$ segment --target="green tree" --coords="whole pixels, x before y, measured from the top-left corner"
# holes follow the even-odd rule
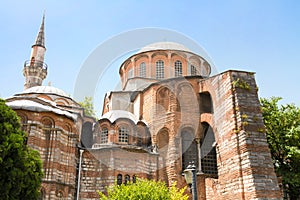
[[[96,112],[94,108],[93,101],[92,97],[85,97],[83,101],[78,103],[80,104],[80,106],[84,108],[84,112],[86,116],[88,116],[96,118]]]
[[[267,134],[267,138],[269,145],[276,172],[278,176],[282,177],[282,180],[284,189],[288,194],[291,199],[298,199],[300,194],[300,108],[292,104],[282,105],[278,105],[278,101],[282,99],[278,97],[273,97],[269,99],[262,98],[261,101],[263,115],[264,121],[266,128]]]
[[[29,148],[25,143],[26,139],[26,133],[22,131],[21,132],[19,119],[15,112],[11,108],[6,105],[4,100],[0,99],[0,200],[25,199],[37,199],[41,193],[39,192],[43,175],[42,168],[42,163],[38,152]]]
[[[184,194],[186,188],[178,189],[175,182],[169,189],[164,182],[144,179],[137,179],[136,183],[132,183],[117,185],[116,183],[108,188],[107,195],[105,195],[101,192],[98,192],[100,196],[100,200],[188,200],[188,196]]]

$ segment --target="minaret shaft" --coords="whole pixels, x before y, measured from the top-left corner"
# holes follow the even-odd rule
[[[38,34],[36,38],[35,43],[32,47],[30,59],[31,60],[25,61],[23,70],[23,74],[25,77],[24,90],[36,86],[41,86],[44,79],[46,78],[47,74],[47,66],[45,62],[44,64],[44,58],[46,50],[45,45],[44,29],[44,25],[45,15],[43,15],[43,17],[41,25]]]

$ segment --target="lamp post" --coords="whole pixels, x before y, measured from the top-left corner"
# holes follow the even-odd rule
[[[193,198],[193,200],[198,200],[197,192],[196,181],[196,165],[195,167],[194,163],[190,163],[184,171],[184,176],[187,184],[190,186]]]

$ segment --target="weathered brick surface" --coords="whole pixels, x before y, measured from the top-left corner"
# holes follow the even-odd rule
[[[50,112],[35,112],[27,110],[16,110],[22,120],[23,128],[28,134],[28,145],[39,151],[42,159],[45,176],[43,180],[42,188],[45,199],[57,199],[61,196],[65,199],[74,199],[76,194],[79,162],[79,147],[83,145],[80,141],[84,133],[82,129],[84,123],[89,122],[92,128],[89,136],[92,142],[92,146],[86,148],[82,156],[81,169],[80,189],[79,198],[89,200],[98,198],[97,190],[105,192],[105,187],[115,182],[118,174],[122,174],[122,183],[126,175],[138,177],[165,181],[168,186],[176,181],[180,188],[186,185],[182,172],[182,131],[191,129],[197,142],[203,141],[205,124],[209,125],[214,133],[218,173],[217,177],[213,178],[207,174],[197,175],[198,191],[199,199],[280,199],[281,196],[273,166],[264,130],[264,126],[257,93],[257,88],[253,73],[237,71],[229,71],[207,78],[196,76],[190,76],[183,78],[175,78],[167,65],[165,71],[167,79],[154,82],[137,93],[130,91],[113,93],[105,98],[103,114],[118,109],[122,109],[134,114],[136,119],[122,118],[112,121],[106,118],[98,121],[83,115],[82,109],[72,99],[51,94],[24,94],[7,100],[13,101],[19,98],[34,99],[40,103],[48,104],[51,100],[61,109],[77,114],[77,120],[61,115]],[[155,77],[155,62],[160,59],[167,63],[172,63],[179,59],[183,65],[183,75],[189,75],[188,64],[185,60],[185,56],[177,56],[175,51],[170,52],[161,51],[146,53],[138,58],[132,57],[121,66],[120,73],[125,88],[129,71],[133,70],[134,75],[139,74],[139,70],[136,66],[143,62],[149,63],[151,70],[146,73],[148,77]],[[128,142],[119,142],[119,127],[125,126],[129,129]],[[103,127],[108,129],[107,144],[102,144],[100,134]],[[137,133],[143,133],[143,138],[138,140]],[[210,94],[211,102],[207,99],[206,94]],[[121,104],[119,97],[123,100]]]

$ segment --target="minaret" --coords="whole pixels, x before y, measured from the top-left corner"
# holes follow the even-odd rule
[[[40,86],[42,85],[42,81],[46,78],[47,74],[47,66],[45,62],[44,64],[44,57],[46,49],[45,47],[44,30],[44,25],[45,15],[44,13],[41,25],[34,45],[32,45],[32,49],[31,53],[30,60],[25,61],[24,65],[23,74],[25,77],[24,90],[36,86]]]

